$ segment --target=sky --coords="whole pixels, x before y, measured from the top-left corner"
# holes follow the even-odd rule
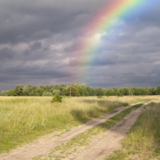
[[[7,0],[0,0],[0,90],[7,90],[12,89],[17,85],[21,84],[26,85],[34,85],[38,86],[45,85],[77,84],[84,84],[93,87],[98,87],[109,88],[116,87],[120,88],[125,87],[143,87],[141,86],[154,87],[160,85],[160,10],[160,0],[147,0],[139,6],[136,6],[132,11],[127,13],[124,17],[114,19],[114,25],[110,30],[102,33],[98,31],[92,35],[86,34],[92,29],[88,28],[90,23],[94,21],[94,17],[98,14],[103,6],[110,5],[110,0],[58,0]],[[92,54],[82,53],[81,44],[85,42],[86,38],[100,41]]]

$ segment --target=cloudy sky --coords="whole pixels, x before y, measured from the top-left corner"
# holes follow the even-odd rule
[[[89,85],[93,87],[102,87],[106,88],[117,87],[136,87],[145,86],[150,87],[160,85],[160,0],[147,0],[141,5],[136,7],[131,12],[127,12],[124,17],[114,19],[115,23],[111,29],[101,33],[98,31],[88,38],[94,39],[99,38],[99,42],[96,49],[92,54],[83,53],[80,46],[85,42],[87,33],[83,31],[90,31],[89,25],[94,19],[103,6],[108,5],[111,0],[51,0],[0,0],[0,90],[6,90],[14,88],[17,84],[29,84],[38,86],[43,85],[55,85],[76,83]]]

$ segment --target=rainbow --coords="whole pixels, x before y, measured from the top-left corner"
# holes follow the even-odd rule
[[[128,14],[132,12],[136,12],[133,10],[137,7],[141,6],[141,4],[145,3],[146,0],[111,0],[106,2],[108,3],[102,6],[104,6],[104,7],[100,9],[100,10],[92,20],[87,24],[85,28],[87,28],[82,35],[83,39],[82,42],[76,50],[78,50],[80,54],[79,57],[80,58],[79,62],[79,68],[84,68],[82,66],[86,63],[91,63],[90,61],[92,60],[88,59],[86,58],[88,57],[92,57],[92,55],[96,50],[99,45],[100,41],[100,35],[102,35],[108,33],[114,26],[115,28],[116,23],[114,23],[115,20],[119,20],[124,17]],[[85,73],[87,72],[81,69],[80,69],[81,77],[81,78],[85,77]],[[97,39],[93,38],[95,35],[95,38],[97,34]]]

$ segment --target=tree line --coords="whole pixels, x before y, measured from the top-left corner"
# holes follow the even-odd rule
[[[1,91],[0,89],[0,96],[50,96],[54,95],[58,93],[63,96],[114,96],[133,95],[160,95],[160,86],[156,87],[149,88],[145,87],[141,87],[137,88],[136,87],[128,88],[127,87],[121,88],[116,88],[104,89],[100,87],[95,88],[88,86],[77,84],[72,84],[70,85],[66,85],[44,86],[36,87],[38,86],[28,85],[17,85],[14,89],[6,91]]]

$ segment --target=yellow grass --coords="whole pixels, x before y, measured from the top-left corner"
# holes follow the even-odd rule
[[[78,125],[84,123],[92,118],[100,116],[121,106],[137,102],[143,98],[139,97],[103,97],[101,100],[96,97],[75,97],[67,98],[69,97],[64,98],[62,103],[51,103],[52,97],[0,97],[0,152],[8,151],[13,148],[20,144],[26,143],[38,137],[51,132],[64,129],[68,129],[73,126]]]

